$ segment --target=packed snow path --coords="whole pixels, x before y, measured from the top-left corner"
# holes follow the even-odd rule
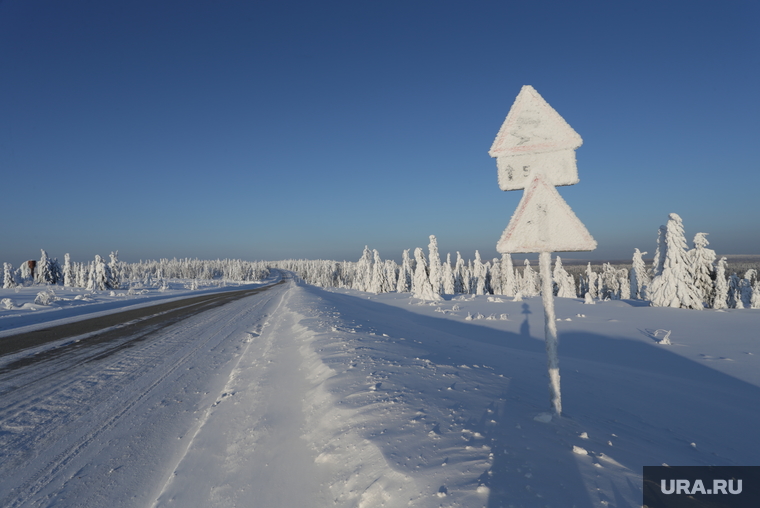
[[[279,507],[559,507],[639,507],[641,502],[641,465],[758,465],[760,439],[757,434],[760,358],[756,336],[759,314],[747,311],[719,313],[643,307],[620,301],[587,306],[577,299],[556,299],[566,416],[549,421],[546,382],[540,298],[514,302],[485,297],[461,296],[429,305],[400,294],[373,295],[349,290],[324,290],[287,280],[285,284],[196,315],[105,356],[99,344],[77,349],[82,354],[53,356],[0,374],[0,506]],[[656,330],[670,330],[672,346],[657,345]]]

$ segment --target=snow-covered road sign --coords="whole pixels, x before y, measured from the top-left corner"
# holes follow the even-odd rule
[[[524,192],[523,196],[512,218],[497,245],[497,251],[501,253],[530,253],[580,251],[590,251],[595,249],[597,244],[586,228],[553,186],[546,183],[542,176],[535,177]]]
[[[499,182],[500,188],[505,191],[523,189],[538,175],[544,176],[546,182],[553,186],[572,185],[579,182],[574,150],[582,145],[582,139],[567,123],[538,93],[532,86],[523,86],[498,133],[488,155],[497,159]]]
[[[531,86],[525,85],[520,91],[489,152],[497,161],[500,189],[505,190],[526,189],[517,209],[497,245],[497,251],[504,253],[539,253],[540,272],[542,283],[541,291],[545,317],[545,335],[550,399],[555,415],[561,415],[562,409],[557,347],[558,343],[554,309],[551,264],[551,253],[561,251],[587,251],[596,249],[596,242],[557,191],[554,186],[578,184],[575,150],[582,144],[582,139],[546,101]]]
[[[533,253],[548,252],[588,251],[596,249],[596,242],[553,186],[576,184],[578,180],[575,151],[582,143],[582,139],[538,93],[533,87],[525,84],[516,98],[489,152],[491,156],[497,158],[500,189],[505,190],[526,189],[515,213],[497,245],[497,250],[502,253]]]

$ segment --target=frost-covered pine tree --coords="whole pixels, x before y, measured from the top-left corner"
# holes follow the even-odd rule
[[[538,296],[539,292],[538,278],[536,273],[531,267],[529,260],[525,258],[523,272],[519,291],[523,297],[533,297]]]
[[[728,285],[726,277],[727,259],[723,256],[718,262],[716,268],[716,275],[714,287],[712,308],[718,310],[728,308]]]
[[[117,289],[121,287],[122,277],[121,270],[121,266],[120,262],[118,258],[118,250],[109,254],[110,260],[108,264],[111,280],[110,285],[113,289]],[[243,274],[241,280],[246,280],[249,278]]]
[[[712,305],[711,301],[713,297],[713,276],[714,264],[716,257],[715,251],[707,248],[709,244],[706,238],[707,233],[697,233],[694,238],[693,243],[693,249],[688,251],[688,255],[690,266],[694,279],[693,283],[697,291],[699,296],[706,306],[711,307]]]
[[[491,274],[492,267],[491,262],[486,261],[484,264],[485,271],[484,280],[485,281],[484,286],[484,294],[493,294],[492,281],[492,272]]]
[[[98,289],[95,277],[95,272],[94,263],[90,261],[87,272],[87,277],[86,288],[89,290],[94,292]]]
[[[553,272],[553,276],[555,287],[555,293],[557,297],[568,298],[576,298],[575,282],[574,279],[564,268],[561,259],[558,255],[555,260],[555,266]]]
[[[69,252],[64,255],[63,279],[64,287],[71,287],[75,284],[74,275],[74,271],[73,273]]]
[[[393,292],[396,288],[398,266],[394,260],[385,260],[385,278],[383,284],[381,288],[382,292]]]
[[[598,275],[593,270],[590,262],[589,262],[586,269],[587,291],[585,291],[589,294],[590,298],[595,299],[599,298],[599,295],[597,287],[597,281]],[[584,295],[585,298],[585,292]]]
[[[368,291],[378,294],[383,292],[383,287],[387,285],[387,282],[385,276],[385,267],[382,261],[378,249],[373,249],[373,260],[371,282]]]
[[[442,270],[443,294],[455,294],[455,281],[454,272],[451,265],[451,257],[450,253],[447,253],[447,258]]]
[[[728,308],[736,308],[740,309],[744,307],[741,299],[741,291],[740,286],[741,280],[736,273],[732,273],[728,280]]]
[[[464,272],[465,266],[464,262],[459,251],[457,251],[457,255],[454,270],[454,294],[462,294],[467,292],[465,288],[464,276]]]
[[[490,271],[489,269],[490,276],[489,280],[490,290],[493,295],[499,294],[499,295],[503,294],[502,286],[501,267],[500,260],[494,257],[490,263]]]
[[[35,282],[39,284],[55,284],[55,276],[52,267],[52,262],[44,249],[41,249],[41,257],[39,262],[37,263],[35,277]]]
[[[409,255],[409,249],[404,249],[402,256],[402,264],[399,270],[399,275],[397,280],[396,291],[399,293],[411,292],[412,274],[412,270],[411,261]]]
[[[486,294],[486,276],[487,270],[482,260],[478,250],[476,250],[475,255],[475,260],[473,264],[473,277],[475,281],[475,295],[482,295]]]
[[[661,272],[653,278],[651,285],[650,300],[653,306],[699,309],[703,308],[702,300],[693,284],[694,277],[690,270],[690,265],[687,253],[687,246],[682,221],[679,215],[671,213],[665,229],[664,241],[658,246],[658,250],[664,250],[664,258]]]
[[[514,297],[517,291],[517,285],[515,275],[515,271],[511,257],[511,255],[507,253],[503,253],[501,263],[501,274],[502,282],[501,286],[503,295],[509,297]]]
[[[30,285],[34,283],[33,273],[29,266],[28,262],[23,262],[19,269],[20,280],[21,278],[20,284],[24,286]]]
[[[628,271],[624,268],[617,271],[618,275],[619,295],[619,299],[631,299],[631,287],[629,279]]]
[[[433,291],[437,294],[442,294],[443,290],[442,270],[440,257],[436,237],[430,234],[429,238],[430,242],[428,247],[429,251],[429,278]]]
[[[666,250],[665,238],[666,236],[666,226],[661,225],[658,231],[657,243],[650,275],[652,279],[662,273],[664,265]]]
[[[599,277],[600,286],[599,293],[599,298],[602,300],[609,300],[607,299],[615,300],[620,298],[620,283],[617,271],[610,263],[603,263],[603,267],[602,272]]]
[[[424,256],[423,250],[420,248],[416,248],[414,253],[416,262],[413,280],[412,283],[412,296],[418,299],[435,301],[441,299],[440,295],[434,292],[431,284],[430,283],[427,262]]]
[[[650,283],[643,257],[648,252],[642,252],[636,247],[632,259],[632,266],[630,274],[630,288],[631,298],[636,299],[647,300],[646,289]]]
[[[751,304],[753,291],[753,280],[757,280],[757,271],[754,269],[748,269],[745,273],[743,278],[739,284],[739,293],[743,308],[751,308]]]
[[[760,280],[756,280],[754,284],[751,298],[750,307],[752,309],[760,309]]]
[[[12,288],[16,286],[13,267],[10,263],[5,262],[3,265],[4,269],[3,288],[6,289]]]
[[[467,294],[475,294],[477,285],[476,281],[473,261],[469,258],[465,267],[463,277],[464,284],[467,289]]]
[[[85,263],[76,263],[75,266],[76,282],[76,286],[81,288],[85,288],[88,286],[89,276],[89,264]]]
[[[372,253],[366,245],[363,252],[363,253],[356,266],[357,270],[354,286],[353,288],[362,291],[368,291],[371,285],[372,273]]]
[[[101,291],[107,289],[111,288],[110,280],[111,280],[109,267],[100,255],[96,255],[94,260],[92,282],[93,288]]]

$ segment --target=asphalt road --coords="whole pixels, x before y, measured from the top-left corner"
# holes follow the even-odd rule
[[[286,281],[284,279],[274,285],[244,290],[210,294],[162,303],[151,306],[135,309],[5,337],[0,340],[0,357],[69,337],[88,336],[86,341],[74,342],[58,348],[29,357],[22,358],[1,368],[0,373],[40,361],[50,359],[50,355],[58,356],[66,353],[72,348],[79,348],[108,342],[127,336],[133,337],[127,342],[118,344],[120,349],[135,341],[144,340],[149,334],[178,322],[188,317],[244,297],[259,293]]]

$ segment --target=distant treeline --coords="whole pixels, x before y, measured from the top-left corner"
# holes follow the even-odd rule
[[[9,288],[38,284],[85,288],[91,290],[99,290],[128,288],[131,284],[154,285],[161,285],[165,279],[175,278],[193,280],[221,280],[241,282],[256,281],[266,278],[269,274],[266,262],[260,261],[253,262],[227,259],[208,260],[190,259],[165,259],[127,263],[121,262],[118,258],[118,252],[111,252],[108,262],[98,254],[91,261],[73,262],[69,254],[65,254],[63,265],[56,258],[52,258],[42,249],[40,260],[23,262],[21,266],[15,269],[10,263],[4,263],[3,288]]]

